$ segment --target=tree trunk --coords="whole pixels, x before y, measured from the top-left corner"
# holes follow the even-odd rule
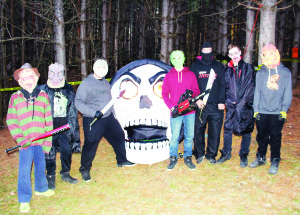
[[[4,1],[1,1],[0,4],[0,41],[2,41],[4,37],[4,30],[5,32],[4,23]],[[3,111],[3,106],[4,102],[3,100],[4,96],[4,92],[0,92],[0,129],[4,126]],[[3,44],[1,43],[0,42],[0,71],[5,71],[4,64],[5,63],[1,63],[2,62],[4,62],[4,55]],[[0,72],[0,89],[3,88],[2,81],[2,77],[7,78],[4,76],[4,72]]]
[[[26,6],[25,0],[22,4],[22,50],[21,48],[22,52],[21,56],[22,62],[22,66],[25,62],[25,47],[26,49],[25,38],[24,40],[25,36],[25,24],[26,26],[25,17],[26,13],[25,4]]]
[[[286,17],[286,12],[284,9],[281,14],[280,22],[278,32],[278,43],[277,47],[279,52],[281,56],[282,59],[284,56],[284,50],[283,48],[285,36],[284,31],[285,33]],[[286,0],[283,0],[282,5],[282,7],[286,7],[287,5],[287,4]]]
[[[263,5],[260,10],[261,11],[260,16],[260,20],[259,39],[259,46],[258,61],[258,65],[261,65],[261,57],[260,55],[263,47],[268,44],[272,44],[275,45],[275,33],[276,13],[276,7],[273,6],[277,3],[277,0],[263,0],[262,3]]]
[[[255,36],[254,29],[252,30],[253,26],[254,22],[254,11],[248,8],[247,11],[246,31],[246,43],[245,45],[246,49],[244,55],[244,61],[248,63],[252,64],[252,60],[254,45]],[[248,6],[252,6],[251,2],[248,2]],[[252,34],[251,32],[252,31]]]
[[[174,19],[173,21],[174,15],[174,3],[172,0],[170,3],[169,9],[170,8],[169,25],[169,30],[168,47],[168,55],[167,53],[168,57],[168,64],[170,64],[170,60],[169,57],[171,53],[174,49],[174,44],[173,46],[174,42],[173,43],[174,35]]]
[[[65,77],[67,81],[67,77],[66,58],[65,44],[64,25],[63,6],[63,0],[55,0],[54,4],[55,12],[55,21],[54,25],[55,41],[55,52],[56,50],[55,57],[55,61],[60,64],[64,66],[65,70]]]
[[[227,52],[227,48],[228,44],[227,39],[228,41],[227,32],[228,27],[227,24],[228,23],[227,20],[228,11],[227,13],[228,7],[228,0],[223,0],[223,4],[222,11],[223,11],[222,16],[223,23],[222,26],[223,24],[222,31],[222,55],[225,56]]]
[[[34,46],[35,44],[35,50],[34,48],[35,52],[35,65],[37,65],[39,58],[39,47],[40,47],[38,39],[39,37],[39,16],[37,15],[39,12],[37,8],[38,0],[34,0],[34,10],[36,14],[34,15],[35,17],[35,39],[36,37],[35,41]]]
[[[161,45],[160,60],[163,62],[167,63],[168,59],[168,39],[168,31],[169,33],[168,26],[168,17],[169,4],[169,0],[163,0],[162,7],[162,20],[161,37]]]
[[[15,24],[14,17],[15,19],[14,12],[14,0],[11,0],[11,35],[13,39],[15,36]],[[15,43],[13,40],[11,43],[12,60],[11,65],[12,71],[13,73],[16,69],[16,60],[15,47]]]
[[[144,5],[142,9],[141,7],[140,22],[140,30],[139,35],[140,33],[139,42],[139,50],[138,59],[142,59],[144,56],[145,39],[145,35],[146,21],[146,15],[147,7],[144,7]]]
[[[86,56],[86,41],[85,43],[86,35],[86,0],[81,0],[81,13],[80,34],[80,44],[81,62],[81,78],[82,80],[86,78],[87,77],[87,73]]]
[[[300,40],[300,0],[297,1],[298,7],[298,8],[295,21],[296,21],[295,26],[294,39],[293,43],[293,47],[298,47],[298,49],[300,48],[299,44]],[[298,67],[298,63],[297,59],[293,59],[292,64],[292,85],[293,89],[295,89],[297,85]],[[299,51],[298,52],[299,54]],[[299,57],[298,58],[299,60]]]
[[[216,54],[217,55],[222,53],[222,42],[223,42],[222,38],[222,34],[220,33],[219,32],[222,32],[223,26],[221,23],[218,23],[218,33],[217,32],[218,36],[218,43],[217,47]]]
[[[103,0],[103,4],[102,11],[103,12],[102,17],[102,56],[103,58],[107,58],[107,5],[106,0]]]
[[[117,16],[115,28],[115,36],[114,49],[115,65],[115,74],[118,70],[118,51],[119,45],[118,47],[119,43],[119,30],[120,14],[120,0],[117,0]]]

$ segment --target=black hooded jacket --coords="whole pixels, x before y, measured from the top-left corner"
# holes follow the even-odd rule
[[[226,117],[224,125],[225,129],[233,130],[234,134],[240,135],[250,133],[254,130],[254,120],[253,116],[254,112],[253,108],[253,104],[255,85],[255,71],[253,65],[246,63],[242,60],[240,60],[237,67],[233,67],[233,62],[231,61],[225,71],[226,99],[225,98],[226,110]]]
[[[56,92],[58,91],[64,95],[65,95],[68,101],[67,106],[67,115],[66,119],[62,119],[60,120],[67,122],[65,123],[69,124],[70,129],[66,131],[70,142],[72,145],[72,151],[75,152],[81,152],[80,139],[79,133],[78,112],[74,104],[75,92],[72,86],[65,81],[65,85],[61,88],[50,88],[47,84],[45,85],[39,85],[40,89],[44,90],[48,95],[51,106],[52,116],[53,114],[53,108],[54,104],[53,104],[55,93]],[[52,159],[53,155],[53,151],[52,148],[47,159]],[[55,118],[52,119],[55,120]],[[55,126],[54,129],[56,128]]]

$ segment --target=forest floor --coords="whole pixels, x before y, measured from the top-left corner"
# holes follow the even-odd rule
[[[189,170],[181,158],[173,171],[167,171],[168,160],[151,165],[137,165],[133,167],[117,167],[114,153],[112,148],[105,139],[100,142],[91,172],[92,182],[84,183],[78,170],[80,166],[80,154],[74,154],[71,172],[72,176],[79,179],[79,183],[72,185],[61,181],[59,173],[61,167],[58,153],[57,158],[56,190],[54,196],[50,197],[33,196],[30,203],[31,209],[29,214],[160,214],[164,215],[179,214],[292,214],[300,214],[300,117],[300,84],[298,81],[298,88],[293,91],[293,98],[292,105],[288,113],[288,118],[283,130],[281,156],[282,158],[278,174],[274,175],[267,174],[270,166],[269,151],[267,155],[267,164],[252,170],[248,167],[243,169],[239,167],[239,159],[238,154],[241,138],[234,136],[233,145],[232,159],[221,165],[211,165],[205,160],[202,164],[198,164],[195,171]],[[19,206],[17,192],[18,164],[18,150],[7,155],[5,149],[16,145],[7,128],[0,130],[0,214],[19,214]],[[254,160],[257,147],[254,130],[252,136],[251,151],[248,157],[249,163]],[[81,125],[81,139],[83,144],[84,138]],[[222,139],[220,149],[224,143]],[[181,151],[184,144],[180,144]],[[82,122],[80,117],[80,126]]]

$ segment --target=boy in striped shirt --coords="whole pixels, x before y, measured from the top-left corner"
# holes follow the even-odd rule
[[[35,195],[39,195],[50,196],[54,194],[54,191],[48,189],[48,187],[45,172],[45,160],[44,153],[49,153],[52,145],[52,136],[47,138],[38,140],[32,143],[31,140],[53,129],[53,124],[49,100],[47,94],[36,87],[40,75],[36,68],[32,68],[30,64],[26,63],[19,69],[14,72],[14,77],[21,87],[17,92],[13,93],[9,101],[8,112],[6,121],[11,134],[13,138],[21,147],[19,153],[18,195],[18,199],[20,203],[20,212],[24,213],[29,211],[30,209],[29,203],[32,197],[31,180],[31,169],[32,163],[34,160],[35,180]]]

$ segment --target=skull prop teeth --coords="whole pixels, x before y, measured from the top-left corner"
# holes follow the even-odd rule
[[[112,97],[117,96],[120,90],[125,90],[124,94],[114,106],[116,117],[120,123],[125,133],[126,153],[128,160],[135,163],[146,164],[150,164],[162,161],[169,158],[169,140],[171,136],[170,119],[170,111],[163,101],[161,94],[162,83],[165,75],[171,68],[171,66],[156,60],[145,59],[133,62],[120,69],[112,79],[110,83],[111,87]]]

